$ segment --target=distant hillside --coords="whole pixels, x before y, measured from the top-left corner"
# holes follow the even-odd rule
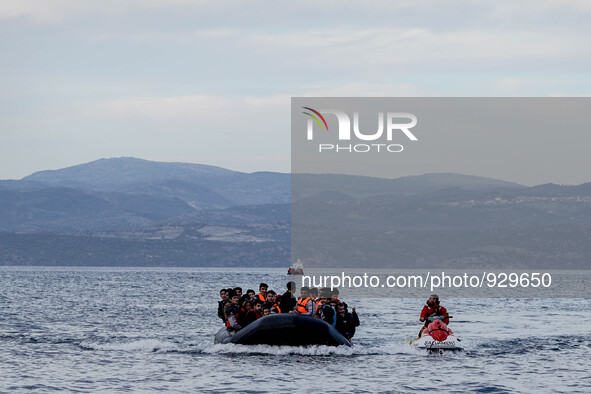
[[[157,225],[175,218],[182,223],[191,222],[200,217],[218,217],[211,212],[236,207],[291,203],[291,175],[271,172],[243,173],[207,165],[184,163],[164,163],[132,158],[113,158],[99,160],[58,170],[36,172],[20,180],[0,181],[0,231],[97,231],[130,229]],[[374,199],[423,195],[427,193],[453,189],[463,193],[476,190],[492,190],[500,188],[523,189],[520,185],[487,178],[454,174],[427,174],[422,176],[386,179],[340,175],[295,175],[293,181],[296,186],[302,181],[306,182],[304,196],[297,194],[305,188],[295,187],[294,198],[318,198],[322,201],[337,193],[342,198],[370,198]],[[228,218],[227,210],[222,216]]]
[[[292,203],[292,251],[297,258],[307,262],[309,267],[355,268],[363,267],[447,268],[500,268],[591,269],[591,182],[576,186],[546,185],[528,187],[489,179],[451,174],[429,174],[421,176],[388,180],[358,177],[294,175],[293,191],[301,197]]]
[[[352,266],[403,267],[504,267],[591,268],[591,183],[568,186],[549,184],[530,187],[483,177],[444,173],[389,179],[343,175],[284,174],[271,172],[243,173],[212,166],[184,163],[162,163],[132,158],[117,158],[100,160],[59,170],[37,172],[20,180],[0,180],[0,264],[48,265],[203,266],[289,266],[292,251],[309,264],[335,267],[349,262]]]
[[[163,197],[177,197],[196,209],[223,208],[232,206],[265,203],[287,203],[290,198],[290,175],[286,174],[268,172],[244,173],[202,164],[156,162],[133,158],[113,158],[99,160],[58,170],[40,171],[23,178],[20,182],[23,187],[58,186],[84,190],[125,192]]]
[[[218,167],[198,164],[182,163],[157,162],[129,157],[102,159],[57,170],[49,170],[37,172],[23,178],[23,181],[31,181],[40,183],[70,187],[89,187],[101,189],[112,189],[128,184],[152,183],[172,179],[196,182],[238,176],[242,173],[232,171]]]
[[[306,198],[320,192],[335,191],[346,194],[352,197],[367,197],[383,194],[397,196],[416,196],[452,188],[467,191],[511,189],[523,189],[527,187],[515,183],[498,180],[490,178],[448,173],[433,173],[417,176],[413,176],[390,179],[343,175],[327,174],[323,175],[297,174],[292,174],[292,184],[294,188],[292,197],[296,201],[302,198]]]
[[[249,174],[206,165],[185,163],[162,163],[133,158],[114,158],[99,160],[63,169],[37,172],[20,180],[0,181],[0,231],[90,231],[127,229],[155,225],[164,220],[204,210],[226,209],[232,207],[263,204],[285,204],[290,202],[290,174],[263,172]]]

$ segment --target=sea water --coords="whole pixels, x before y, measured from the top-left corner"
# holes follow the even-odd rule
[[[421,326],[418,317],[425,300],[416,298],[375,299],[345,299],[351,307],[355,305],[361,321],[351,348],[318,346],[297,348],[264,346],[214,345],[213,337],[223,324],[216,314],[220,288],[234,286],[256,289],[261,281],[282,294],[288,279],[284,269],[216,269],[78,268],[0,267],[0,391],[135,391],[140,392],[162,390],[178,392],[218,391],[305,392],[356,392],[434,390],[449,392],[479,391],[486,392],[591,391],[591,301],[583,298],[493,299],[466,298],[442,299],[442,303],[454,317],[450,325],[465,347],[465,351],[434,354],[407,346],[404,340],[414,338]]]

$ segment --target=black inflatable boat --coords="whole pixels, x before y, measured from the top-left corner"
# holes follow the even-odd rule
[[[342,345],[351,346],[351,343],[334,328],[322,320],[317,318],[295,314],[273,314],[260,318],[241,330],[233,334],[225,328],[220,329],[215,337],[214,343],[231,343],[247,345],[256,345],[263,344],[281,346],[295,346],[318,345],[338,346]]]

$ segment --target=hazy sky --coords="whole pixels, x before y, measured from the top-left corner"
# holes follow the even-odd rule
[[[19,178],[38,170],[59,168],[106,157],[131,156],[160,161],[182,161],[210,164],[247,172],[261,170],[290,171],[290,96],[588,96],[591,82],[591,26],[591,0],[459,0],[339,1],[105,0],[0,0],[0,179]],[[547,182],[566,183],[591,181],[583,168],[563,178],[555,174]]]

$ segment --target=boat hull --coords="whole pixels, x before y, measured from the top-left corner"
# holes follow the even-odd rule
[[[260,318],[241,330],[233,334],[225,328],[219,330],[214,339],[214,343],[231,343],[247,345],[258,345],[263,344],[277,346],[306,346],[310,345],[347,346],[351,346],[351,343],[334,328],[322,320],[312,317],[295,314],[273,314]]]
[[[444,341],[438,341],[427,335],[425,335],[420,338],[411,342],[410,345],[417,348],[431,350],[457,350],[455,351],[463,350],[463,348],[460,344],[460,340],[453,335],[449,335]]]

